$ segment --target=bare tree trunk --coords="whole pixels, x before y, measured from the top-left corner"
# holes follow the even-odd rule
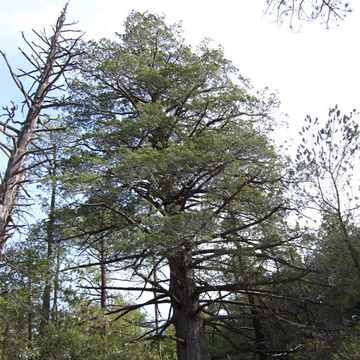
[[[210,358],[205,339],[204,321],[199,315],[199,296],[196,291],[196,285],[194,275],[194,269],[192,265],[192,251],[190,247],[179,252],[179,254],[169,257],[170,273],[170,292],[172,293],[173,319],[176,331],[177,343],[177,352],[178,360],[209,360]]]
[[[51,183],[50,205],[49,212],[49,216],[46,231],[47,253],[47,263],[45,283],[43,292],[42,307],[42,318],[40,324],[40,335],[45,336],[46,334],[46,328],[50,320],[51,304],[51,297],[53,278],[53,266],[54,261],[53,257],[54,247],[54,236],[55,214],[56,204],[57,182],[56,178],[57,172],[57,164],[56,160],[57,156],[56,146],[54,146],[52,156],[53,163],[53,167],[50,171],[50,175],[52,176]]]
[[[13,139],[13,145],[12,149],[1,143],[0,146],[9,153],[9,157],[5,173],[1,181],[0,188],[0,253],[3,252],[3,247],[9,235],[9,226],[12,221],[12,216],[23,177],[26,170],[24,164],[29,152],[29,146],[34,137],[37,127],[40,113],[44,106],[49,106],[49,100],[48,96],[51,91],[59,87],[55,84],[71,64],[71,60],[73,56],[72,49],[77,40],[73,41],[69,48],[64,48],[63,45],[66,41],[63,36],[67,6],[65,6],[58,19],[54,28],[53,36],[49,37],[38,35],[47,48],[46,59],[42,59],[42,50],[35,54],[34,58],[25,54],[26,59],[36,68],[33,71],[25,72],[30,78],[35,79],[35,83],[37,87],[34,93],[25,90],[25,87],[18,77],[12,69],[4,53],[0,52],[4,58],[14,82],[21,91],[28,109],[25,120],[22,124],[20,129],[12,128],[14,135],[10,136],[7,130],[12,127],[5,122],[0,124],[2,127],[1,132]],[[25,40],[32,50],[37,49],[38,45],[32,45],[32,43]],[[12,120],[10,114],[8,121]]]

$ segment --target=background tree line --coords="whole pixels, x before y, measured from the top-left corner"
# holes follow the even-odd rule
[[[359,134],[356,111],[346,116],[336,107],[330,110],[326,121],[306,117],[296,160],[287,159],[269,138],[276,121],[270,115],[279,102],[273,94],[255,90],[224,55],[222,49],[205,41],[193,50],[182,38],[179,24],[167,25],[164,18],[153,14],[132,12],[126,20],[124,32],[114,41],[106,40],[82,42],[81,37],[66,20],[66,6],[50,35],[34,32],[38,42],[25,39],[30,52],[22,51],[31,68],[15,72],[3,54],[13,79],[24,98],[22,110],[13,104],[5,108],[0,124],[2,134],[0,148],[9,160],[1,181],[0,225],[2,245],[0,351],[2,359],[183,359],[356,358],[358,343],[356,328],[360,309],[358,292],[360,276],[357,212],[356,179],[351,178],[357,166]],[[31,225],[25,226],[33,200],[43,208]],[[317,220],[318,224],[306,223],[306,219]]]

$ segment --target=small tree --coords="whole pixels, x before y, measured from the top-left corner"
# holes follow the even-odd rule
[[[360,262],[359,251],[351,233],[351,224],[357,224],[356,218],[360,205],[357,193],[353,191],[356,182],[352,175],[357,166],[356,160],[359,155],[359,125],[353,117],[357,115],[355,111],[347,115],[342,115],[339,109],[335,107],[329,111],[329,117],[323,126],[318,119],[313,120],[309,115],[306,119],[306,123],[300,133],[303,142],[299,147],[297,154],[297,164],[300,176],[297,186],[297,190],[305,206],[317,212],[324,220],[324,224],[329,223],[336,227],[341,240],[346,247],[359,281],[360,281]]]
[[[358,219],[360,203],[357,195],[359,184],[356,175],[359,156],[359,134],[358,114],[355,110],[348,115],[342,114],[339,108],[335,107],[329,110],[327,121],[322,121],[308,116],[300,134],[303,138],[297,153],[298,180],[296,187],[298,202],[302,202],[305,215],[318,220],[318,227],[313,224],[309,238],[312,243],[306,255],[319,270],[320,274],[308,278],[312,285],[309,291],[310,296],[321,299],[325,306],[312,311],[314,324],[318,330],[319,334],[314,344],[319,346],[323,345],[326,358],[335,352],[341,331],[350,322],[357,318],[359,312],[360,256]],[[316,353],[322,354],[322,350],[314,348]]]

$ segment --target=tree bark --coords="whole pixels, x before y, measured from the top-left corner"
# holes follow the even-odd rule
[[[180,251],[179,254],[169,257],[170,273],[170,291],[172,295],[173,319],[176,331],[177,343],[177,352],[178,360],[210,360],[210,356],[207,347],[205,339],[204,321],[199,314],[199,296],[196,291],[196,285],[194,275],[194,269],[192,265],[192,251],[190,247]]]

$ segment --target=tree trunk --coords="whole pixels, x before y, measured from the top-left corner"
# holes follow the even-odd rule
[[[3,251],[3,247],[8,237],[8,227],[12,220],[12,214],[23,176],[24,170],[24,165],[28,152],[28,146],[33,139],[38,122],[40,113],[43,107],[48,94],[54,85],[54,81],[51,80],[54,73],[58,73],[56,80],[65,69],[67,65],[65,64],[63,68],[59,70],[54,67],[58,67],[57,60],[59,48],[61,48],[60,43],[63,42],[62,33],[65,20],[66,6],[57,21],[53,36],[46,41],[50,42],[46,61],[42,69],[38,68],[38,86],[33,96],[26,92],[18,77],[13,72],[4,54],[1,53],[5,60],[12,76],[17,86],[21,89],[29,107],[24,121],[17,135],[17,138],[8,161],[5,173],[0,184],[0,255]]]
[[[53,272],[54,232],[55,218],[56,198],[57,184],[56,177],[57,173],[56,164],[56,147],[54,147],[53,152],[53,156],[54,166],[51,172],[52,177],[50,201],[49,217],[46,230],[47,254],[47,263],[45,283],[43,292],[42,307],[42,318],[40,324],[40,335],[46,335],[46,328],[50,320],[51,304],[51,297],[53,277]]]
[[[53,296],[52,316],[52,320],[53,322],[57,322],[58,318],[58,301],[59,285],[60,281],[59,277],[60,271],[60,254],[61,250],[60,243],[56,243],[54,251],[55,249],[56,256],[54,274]]]
[[[194,275],[194,269],[192,266],[192,251],[190,247],[179,252],[179,254],[169,257],[170,273],[170,292],[172,293],[173,321],[176,329],[177,345],[177,352],[178,360],[209,360],[210,358],[205,339],[204,321],[199,314],[199,296],[196,292],[196,287]]]
[[[33,137],[33,135],[39,116],[40,106],[35,106],[29,109],[28,115],[23,128],[19,135],[17,143],[11,154],[4,177],[1,183],[0,190],[0,251],[2,251],[3,246],[8,237],[7,230],[8,232],[8,227],[12,219],[11,217],[20,185],[23,173],[23,167],[27,152],[27,148]]]
[[[251,307],[251,312],[254,329],[255,337],[255,341],[256,351],[259,356],[259,360],[267,360],[268,358],[266,351],[266,347],[265,336],[262,327],[261,321],[259,316],[260,312],[255,302],[254,296],[252,294],[248,294],[248,297],[249,303]]]

